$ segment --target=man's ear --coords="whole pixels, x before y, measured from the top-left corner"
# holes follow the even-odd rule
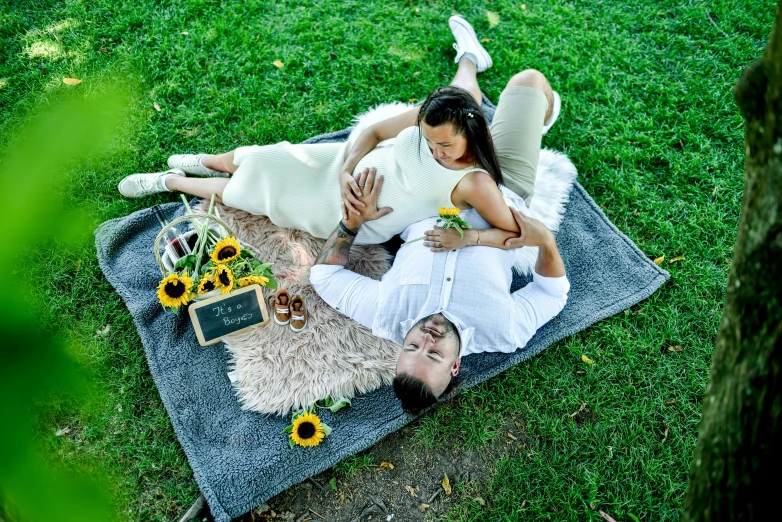
[[[453,378],[454,377],[458,375],[460,366],[461,358],[457,358],[452,367],[450,372]]]

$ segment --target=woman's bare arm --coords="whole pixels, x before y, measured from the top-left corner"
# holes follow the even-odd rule
[[[480,171],[475,171],[464,176],[452,193],[451,197],[452,203],[462,209],[474,208],[480,215],[487,222],[493,227],[517,234],[521,231],[496,183],[487,173]]]

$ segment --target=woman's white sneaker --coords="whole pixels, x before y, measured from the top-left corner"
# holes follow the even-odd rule
[[[472,26],[462,17],[457,14],[449,18],[448,24],[456,40],[454,48],[457,52],[455,62],[458,63],[465,53],[472,54],[477,60],[476,68],[478,72],[483,72],[492,66],[492,60],[488,53],[481,44]]]
[[[170,191],[165,185],[166,178],[173,176],[179,176],[184,177],[185,173],[179,169],[171,169],[167,171],[156,173],[143,173],[130,175],[126,177],[119,183],[118,188],[121,194],[130,198],[138,198],[157,193]]]
[[[202,159],[207,154],[182,154],[180,155],[173,155],[169,157],[167,162],[169,167],[179,169],[190,175],[205,177],[229,177],[228,173],[222,172],[206,167],[202,164]]]

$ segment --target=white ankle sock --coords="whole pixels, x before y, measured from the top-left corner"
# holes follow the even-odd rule
[[[477,70],[478,67],[478,61],[476,56],[471,53],[465,52],[462,56],[461,58],[465,58],[469,59],[475,66]]]
[[[175,176],[175,174],[163,174],[165,175],[161,175],[158,181],[159,181],[159,185],[163,191],[170,191],[172,190],[168,188],[165,183],[166,179],[172,176]]]

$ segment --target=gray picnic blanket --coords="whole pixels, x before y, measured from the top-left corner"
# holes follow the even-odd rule
[[[268,416],[241,410],[228,378],[228,356],[221,344],[203,349],[198,343],[186,312],[175,315],[162,309],[154,292],[161,276],[150,248],[160,226],[149,208],[104,223],[95,231],[97,256],[104,274],[125,302],[135,322],[152,375],[199,486],[216,521],[224,522],[247,512],[288,487],[317,474],[369,446],[414,419],[402,411],[390,385],[353,400],[353,406],[334,413],[322,409],[318,414],[335,431],[315,448],[289,448],[287,437],[281,432],[290,422],[290,417]],[[582,330],[645,299],[669,278],[669,274],[652,263],[635,245],[610,222],[584,189],[576,182],[557,239],[572,284],[567,305],[557,317],[540,329],[527,346],[511,354],[483,354],[467,356],[462,362],[463,391],[535,355],[557,341]],[[348,129],[306,140],[310,143],[347,140]],[[185,213],[181,202],[162,205],[170,220]],[[490,119],[493,115],[494,105],[484,98],[484,109]],[[512,291],[528,282],[516,275]]]

